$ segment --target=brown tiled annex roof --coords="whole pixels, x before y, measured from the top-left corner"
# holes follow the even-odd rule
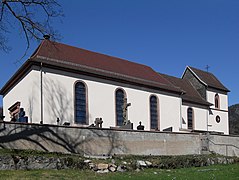
[[[204,82],[209,87],[214,88],[228,92],[231,90],[229,90],[215,77],[212,73],[200,70],[193,67],[187,67],[196,74],[200,80]]]
[[[85,71],[111,77],[124,79],[131,81],[135,81],[141,83],[168,90],[179,93],[182,91],[175,87],[166,79],[160,75],[151,68],[147,66],[118,58],[98,53],[75,47],[47,40],[44,40],[33,54],[30,61],[40,61],[46,64],[51,63],[56,66],[60,66],[61,65],[68,68],[78,68]]]
[[[182,96],[183,101],[188,102],[194,103],[202,105],[210,106],[211,104],[203,99],[197,91],[188,80],[175,77],[163,74],[160,74],[164,77],[170,81],[173,85],[181,88],[184,92],[184,94]]]

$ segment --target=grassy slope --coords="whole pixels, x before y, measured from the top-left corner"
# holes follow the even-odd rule
[[[143,180],[148,179],[146,180],[153,179],[179,179],[186,180],[186,179],[190,180],[201,179],[205,180],[210,179],[223,179],[221,180],[239,179],[239,164],[234,164],[230,165],[218,165],[203,167],[195,168],[188,168],[168,170],[156,169],[146,169],[139,172],[133,171],[122,173],[115,173],[101,174],[88,170],[84,171],[76,170],[37,170],[27,171],[23,170],[9,171],[0,171],[0,179],[32,179],[30,180],[37,179],[79,179],[84,179],[82,180],[93,179],[101,180],[114,179],[114,180],[121,179],[125,180],[128,179]]]

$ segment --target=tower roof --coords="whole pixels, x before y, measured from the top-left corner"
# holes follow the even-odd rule
[[[230,92],[230,90],[229,90],[215,77],[212,73],[208,72],[192,67],[191,68],[190,66],[186,68],[188,69],[203,83],[209,87],[217,89],[228,92]]]

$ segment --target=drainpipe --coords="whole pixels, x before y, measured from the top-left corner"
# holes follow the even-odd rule
[[[40,124],[43,124],[43,78],[42,73],[43,75],[42,68],[42,63],[41,61],[40,70]]]
[[[206,136],[207,150],[208,151],[210,151],[210,144],[209,140],[210,136],[209,138],[210,135],[208,129],[209,124],[208,123],[209,120],[210,106],[209,106],[206,119],[207,123],[206,121],[207,125],[207,129],[206,127],[207,131]],[[206,100],[208,103],[207,87],[206,89]]]
[[[209,116],[210,110],[210,106],[209,106],[206,119],[207,123],[206,121],[207,125],[207,129],[206,127],[207,131],[207,135],[208,133],[208,126]],[[208,102],[207,87],[206,89],[206,101]]]
[[[208,122],[210,110],[210,108],[209,106],[206,119],[207,123],[207,134],[208,132]]]
[[[180,127],[182,130],[182,95],[185,93],[182,92],[180,96]]]

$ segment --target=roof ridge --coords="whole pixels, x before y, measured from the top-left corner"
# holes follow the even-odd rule
[[[188,66],[189,68],[194,69],[200,71],[204,73],[207,73],[212,75],[215,76],[212,72],[210,72],[197,68],[190,66]]]

